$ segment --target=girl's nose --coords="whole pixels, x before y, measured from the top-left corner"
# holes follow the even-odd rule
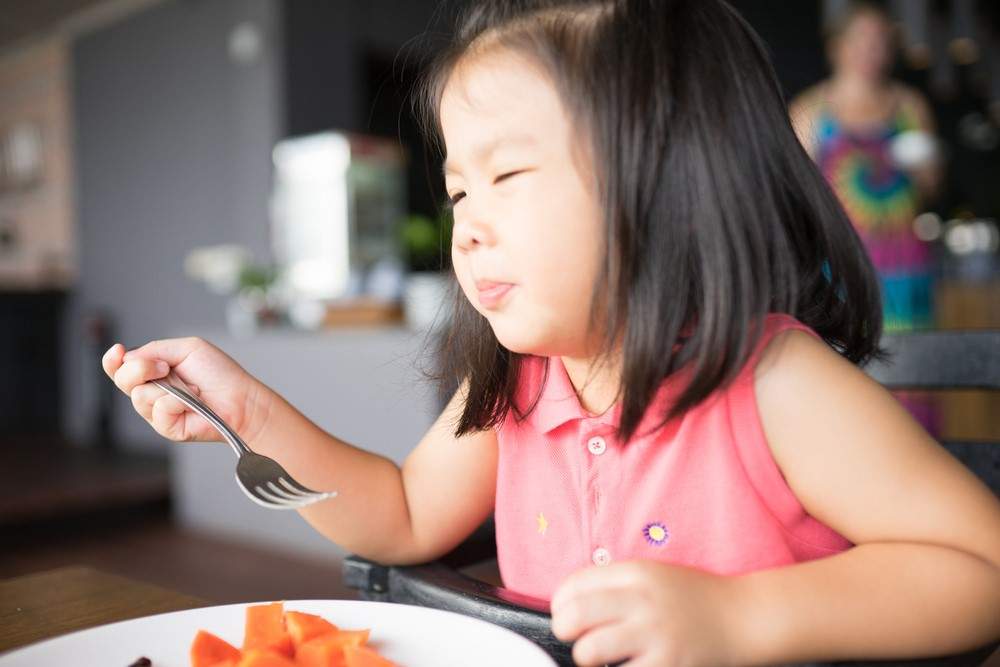
[[[480,246],[492,246],[495,242],[495,236],[489,225],[481,221],[473,219],[473,220],[456,221],[453,230],[453,240],[457,248],[464,252],[468,252]]]

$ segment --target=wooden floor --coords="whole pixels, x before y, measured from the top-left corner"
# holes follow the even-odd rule
[[[327,599],[358,599],[353,591],[342,586],[340,563],[301,558],[178,528],[172,521],[167,503],[156,503],[150,506],[91,516],[17,526],[4,526],[0,535],[0,579],[71,565],[87,565],[102,571],[161,586],[219,604],[267,600],[320,598]]]

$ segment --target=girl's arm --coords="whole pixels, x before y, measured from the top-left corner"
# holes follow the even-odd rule
[[[352,446],[326,433],[278,396],[259,435],[250,444],[252,449],[278,460],[294,478],[312,489],[337,489],[339,496],[300,510],[300,514],[319,532],[350,552],[386,564],[409,564],[430,561],[453,549],[491,514],[494,504],[497,455],[496,437],[492,429],[455,439],[453,433],[464,402],[460,389],[434,424],[405,461],[402,469],[389,459]]]
[[[823,559],[741,576],[737,584],[748,625],[743,634],[749,665],[828,659],[904,657],[954,653],[980,646],[1000,636],[1000,503],[990,490],[925,432],[885,389],[809,334],[794,331],[780,335],[769,345],[757,369],[755,384],[760,414],[773,455],[793,492],[809,513],[858,545],[854,549]]]

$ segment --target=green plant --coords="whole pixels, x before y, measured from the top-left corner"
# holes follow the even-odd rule
[[[274,283],[278,275],[277,267],[268,265],[248,264],[242,267],[239,274],[238,283],[240,290],[257,288],[265,291]]]
[[[448,266],[450,252],[452,220],[448,211],[435,218],[419,214],[408,215],[402,220],[399,231],[405,262],[410,271],[440,271]]]

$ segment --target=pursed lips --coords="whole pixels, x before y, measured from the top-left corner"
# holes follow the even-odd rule
[[[496,306],[503,298],[515,285],[512,283],[487,280],[477,280],[475,284],[478,294],[479,301],[482,306],[486,308],[491,308]]]

